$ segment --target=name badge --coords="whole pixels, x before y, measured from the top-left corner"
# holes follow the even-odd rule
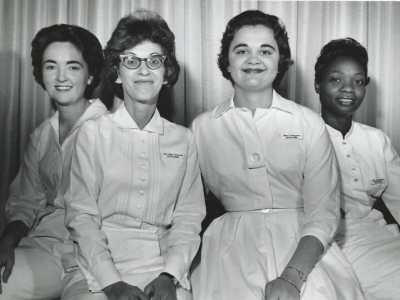
[[[184,155],[183,154],[175,153],[165,153],[165,151],[162,155],[162,158],[178,159],[183,159],[184,157]]]
[[[301,140],[303,139],[303,135],[301,134],[280,134],[281,139],[286,140]]]
[[[370,180],[370,185],[384,184],[383,183],[385,182],[385,179],[381,178],[377,178],[379,179],[374,179]]]

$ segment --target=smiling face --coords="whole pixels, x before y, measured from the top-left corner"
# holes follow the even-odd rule
[[[67,42],[55,42],[48,45],[43,54],[42,65],[43,82],[46,90],[52,99],[55,101],[56,105],[67,106],[78,102],[84,99],[84,93],[87,85],[90,84],[93,79],[89,72],[88,67],[82,56],[81,52],[71,43]]]
[[[164,65],[155,70],[149,69],[143,60],[137,69],[127,69],[121,62],[119,65],[119,75],[116,81],[117,83],[121,83],[124,91],[124,101],[130,101],[151,104],[156,104],[158,99],[158,95],[161,89],[162,85],[167,83],[165,79],[164,80],[165,69]],[[146,41],[142,43],[124,51],[122,54],[129,54],[141,58],[145,58],[157,55],[164,55],[161,46],[150,41]]]
[[[357,110],[362,103],[366,92],[367,78],[364,67],[356,60],[350,57],[339,57],[330,63],[323,75],[320,83],[315,83],[316,92],[320,95],[320,99],[322,107],[322,114],[334,117],[351,117],[353,113]]]
[[[234,84],[236,92],[257,91],[265,91],[272,88],[273,82],[278,72],[278,65],[280,57],[277,42],[275,41],[273,30],[262,25],[255,26],[245,26],[241,28],[236,32],[229,49],[229,66],[228,70],[231,74]]]

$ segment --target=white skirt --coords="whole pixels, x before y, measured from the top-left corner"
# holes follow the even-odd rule
[[[230,212],[214,220],[204,234],[200,264],[193,270],[192,277],[193,296],[195,300],[258,300],[265,299],[264,290],[267,283],[275,279],[280,275],[292,256],[300,239],[304,216],[303,212],[291,210],[275,210],[271,213],[253,212]],[[345,300],[365,299],[352,268],[339,249],[336,243],[333,243],[315,266],[301,290],[301,299],[312,299],[325,300],[341,299]]]

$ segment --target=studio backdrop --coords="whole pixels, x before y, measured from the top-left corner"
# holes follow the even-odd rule
[[[223,78],[217,66],[217,57],[223,32],[228,21],[237,14],[245,10],[256,9],[279,16],[286,26],[294,62],[285,77],[278,91],[283,96],[319,112],[320,108],[318,97],[314,90],[314,65],[321,47],[332,39],[350,37],[357,40],[367,48],[370,57],[369,72],[371,83],[367,88],[367,95],[355,118],[358,121],[382,129],[391,139],[396,150],[400,152],[400,35],[400,2],[325,2],[209,0],[0,0],[0,220],[4,221],[4,206],[9,186],[16,174],[22,161],[24,150],[33,129],[54,113],[54,107],[48,96],[33,79],[30,55],[32,39],[41,28],[58,23],[76,24],[94,32],[104,47],[120,18],[138,8],[145,8],[157,12],[165,19],[176,36],[177,56],[181,69],[179,80],[173,89],[160,98],[160,110],[163,116],[181,125],[188,126],[196,116],[218,104],[231,95],[232,89],[230,82]],[[93,96],[102,99],[112,111],[118,101],[114,100],[104,81]]]

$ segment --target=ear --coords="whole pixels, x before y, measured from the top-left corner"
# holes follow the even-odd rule
[[[88,78],[87,85],[90,85],[93,81],[93,76],[92,75]]]
[[[115,81],[117,84],[122,84],[122,82],[119,76],[119,74],[117,78]]]
[[[370,82],[370,77],[367,77],[367,78],[365,82],[365,86],[367,86]]]
[[[227,67],[227,72],[231,73],[230,72],[230,66]]]
[[[165,78],[163,82],[164,85],[168,84],[168,82]]]
[[[314,85],[316,93],[318,93],[319,95],[320,91],[320,85],[316,82],[314,80]]]

